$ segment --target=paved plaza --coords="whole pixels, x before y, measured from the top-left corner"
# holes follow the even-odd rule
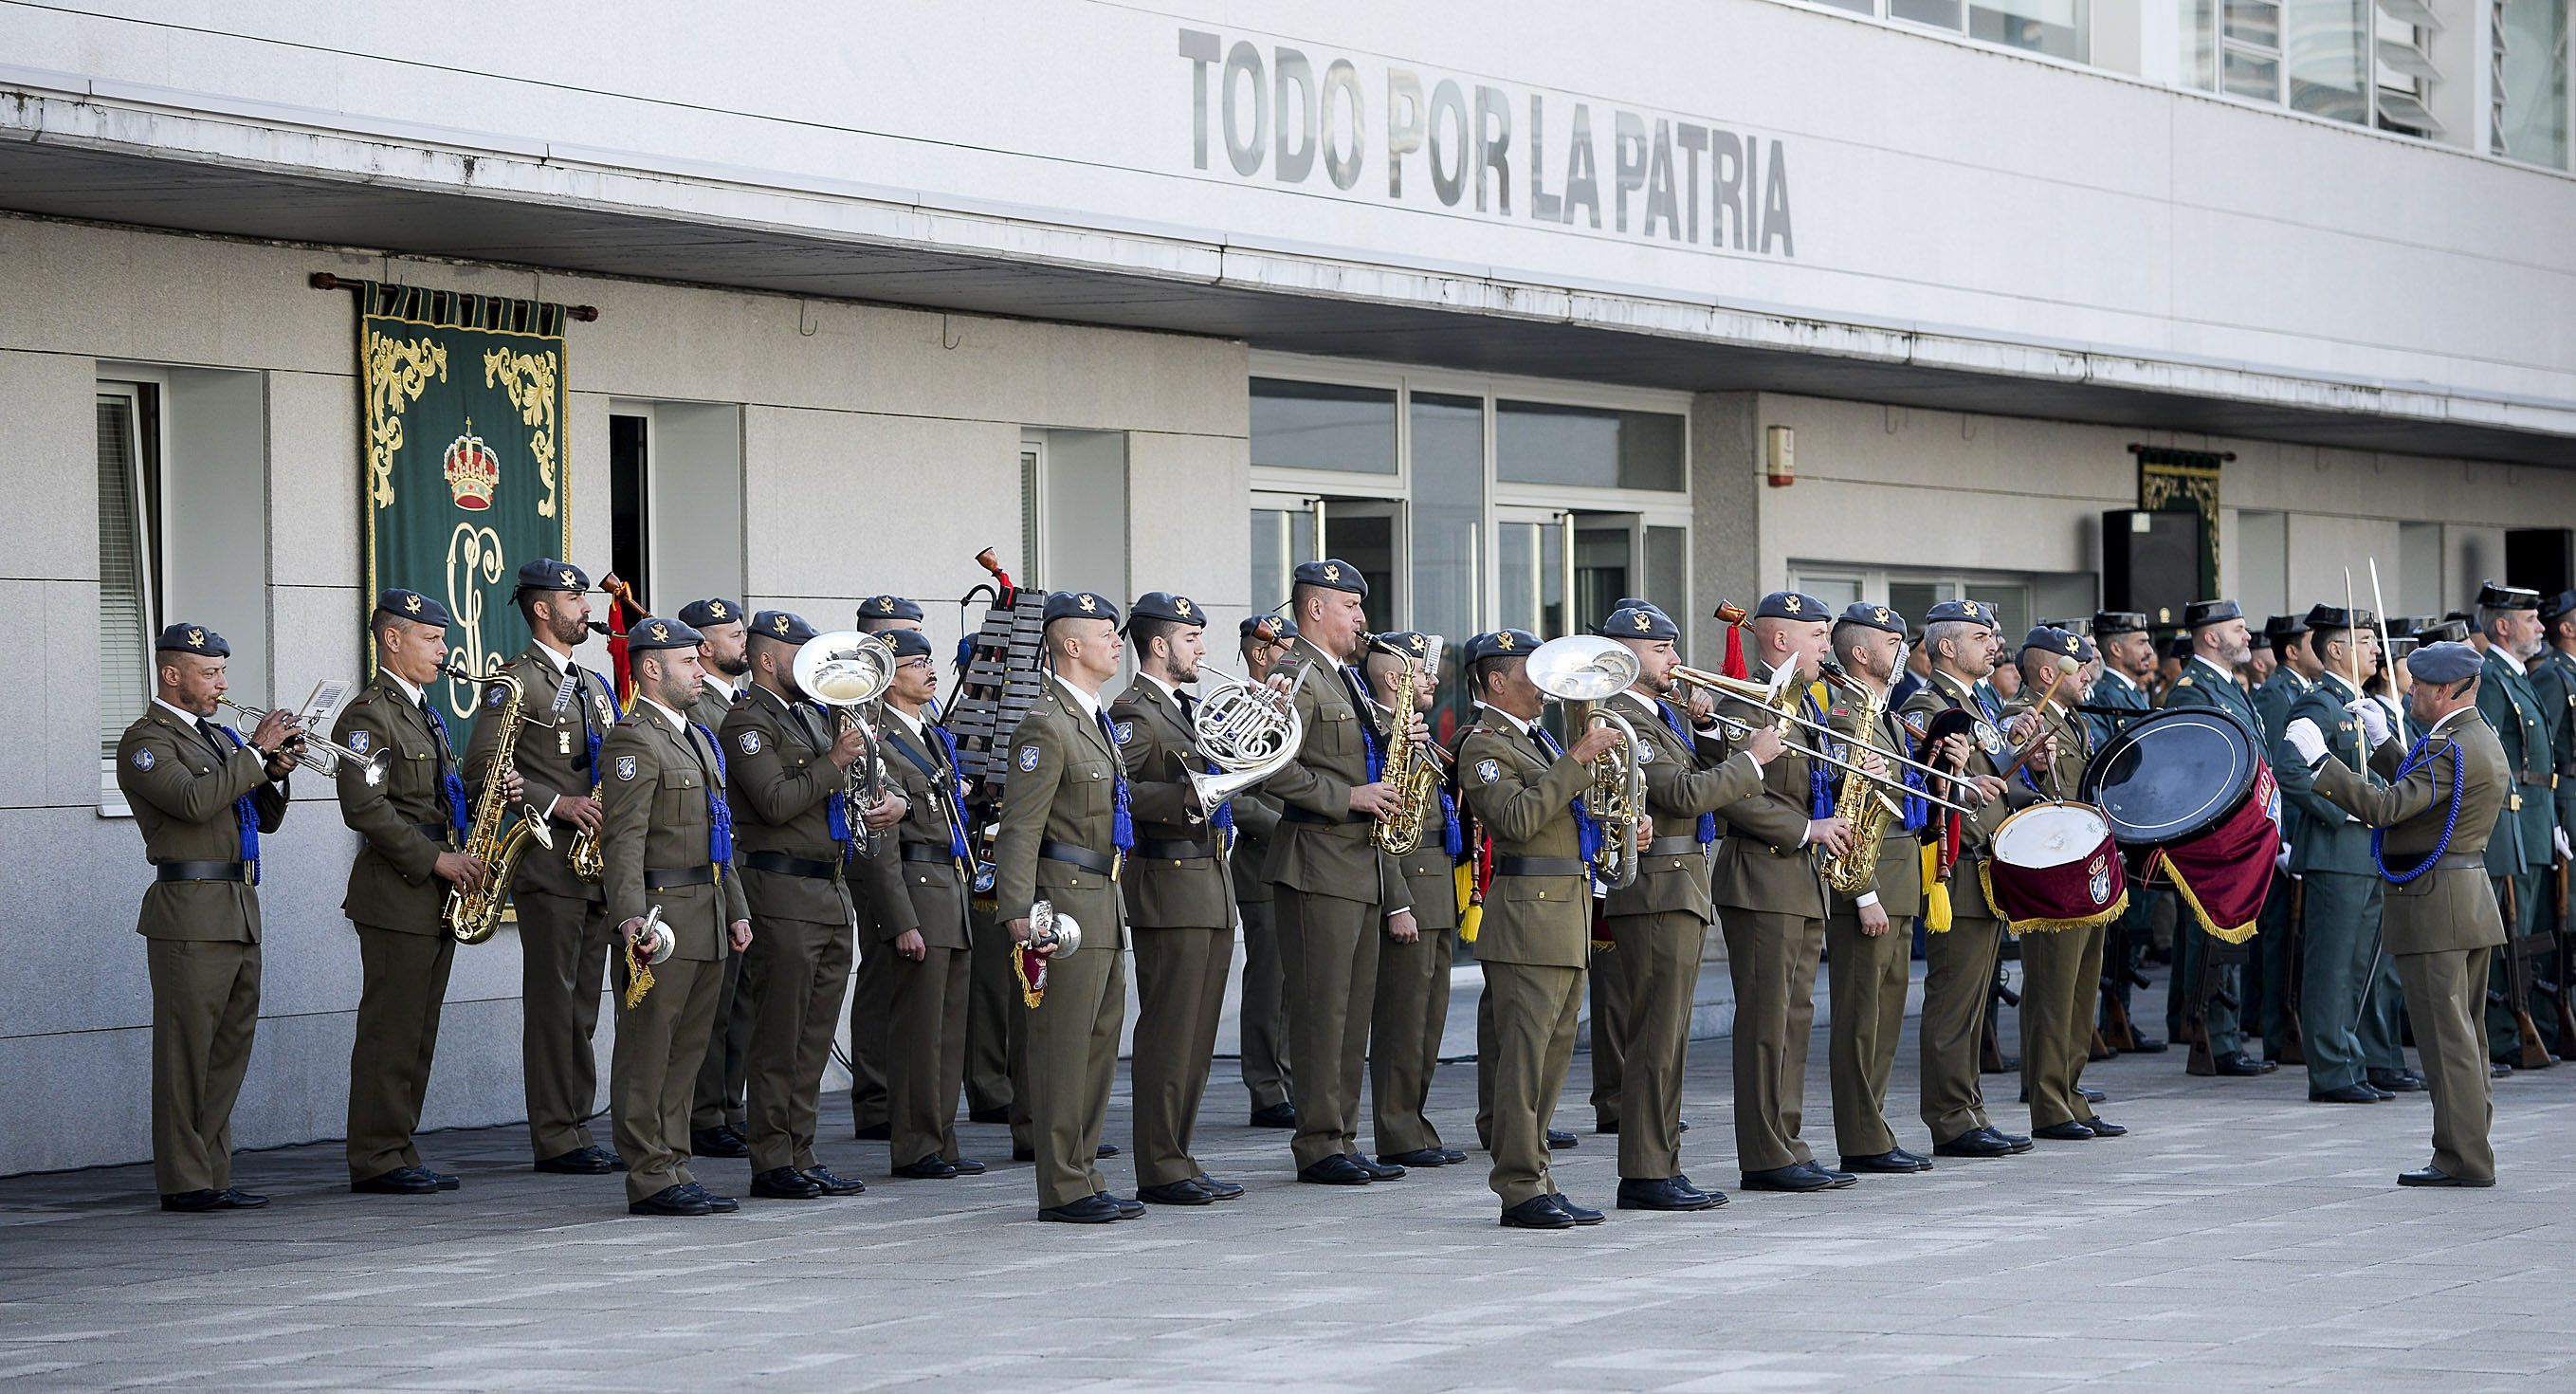
[[[2576,1388],[2566,1273],[2576,1246],[2576,1065],[2500,1081],[2496,1136],[2503,1182],[2493,1191],[2400,1191],[2392,1178],[2429,1155],[2422,1096],[2369,1107],[2307,1105],[2299,1069],[2253,1080],[2188,1079],[2170,1052],[2093,1067],[2130,1138],[2064,1145],[1815,1196],[1747,1195],[1704,1215],[1615,1213],[1600,1227],[1553,1234],[1500,1230],[1482,1159],[1358,1190],[1295,1185],[1284,1134],[1247,1129],[1230,1062],[1221,1063],[1200,1141],[1211,1171],[1252,1188],[1242,1201],[1097,1228],[1037,1224],[1028,1166],[1011,1164],[1003,1128],[966,1126],[967,1151],[996,1163],[988,1177],[941,1183],[889,1179],[884,1146],[848,1141],[844,1100],[830,1099],[826,1163],[870,1182],[865,1197],[802,1203],[748,1201],[737,1217],[630,1219],[617,1180],[536,1176],[515,1128],[425,1137],[427,1159],[464,1177],[461,1193],[418,1199],[350,1196],[336,1144],[245,1156],[237,1180],[274,1198],[265,1212],[167,1217],[153,1209],[148,1167],[0,1180],[0,1388],[482,1390],[486,1389],[1403,1390],[1533,1389],[2031,1391],[2098,1386],[2205,1390]],[[1735,1190],[1725,1041],[1695,1048],[1685,1154],[1695,1180]],[[1562,1189],[1606,1210],[1614,1196],[1615,1147],[1591,1131],[1580,1054],[1559,1117],[1583,1142],[1556,1159]],[[1434,1117],[1453,1146],[1472,1147],[1473,1067],[1443,1066]],[[1825,1161],[1834,1157],[1819,1032],[1807,1098],[1807,1135]],[[1897,1083],[1900,1139],[1921,1150],[1910,1034]],[[701,1163],[714,1190],[741,1193],[746,1163]],[[2020,1129],[2011,1079],[1988,1076],[1999,1122]],[[1121,1192],[1133,1182],[1123,1157],[1104,1167]],[[1123,1087],[1110,1136],[1125,1138]]]

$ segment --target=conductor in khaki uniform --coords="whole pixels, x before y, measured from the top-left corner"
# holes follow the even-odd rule
[[[1619,739],[1607,725],[1588,731],[1567,751],[1536,723],[1546,699],[1529,678],[1526,659],[1538,642],[1528,631],[1503,630],[1471,639],[1464,658],[1481,711],[1460,741],[1455,775],[1480,837],[1490,841],[1492,877],[1485,890],[1477,954],[1493,1009],[1494,1037],[1491,1187],[1500,1199],[1503,1227],[1549,1230],[1602,1222],[1604,1214],[1565,1199],[1554,1184],[1545,1132],[1570,1062],[1589,949],[1592,871],[1586,844],[1600,832],[1573,804],[1592,782],[1592,762]],[[1640,843],[1651,834],[1651,820],[1639,818]]]
[[[1012,736],[1010,773],[995,846],[996,910],[1016,944],[1030,941],[1033,905],[1043,900],[1082,929],[1078,953],[1046,956],[1042,994],[1031,981],[1024,1062],[1013,1091],[1026,1111],[1042,1220],[1093,1225],[1143,1216],[1145,1204],[1112,1196],[1096,1164],[1112,1086],[1125,1004],[1126,917],[1118,879],[1134,839],[1131,791],[1099,690],[1117,671],[1123,655],[1116,604],[1088,591],[1052,593],[1043,605],[1044,645],[1053,673]]]
[[[456,1176],[426,1170],[412,1138],[421,1117],[456,942],[443,914],[450,888],[479,889],[485,866],[458,849],[471,812],[434,684],[444,671],[447,612],[438,602],[410,590],[390,589],[378,596],[369,622],[378,662],[375,678],[347,705],[333,739],[362,757],[392,752],[383,782],[370,784],[358,763],[344,760],[336,784],[343,820],[361,836],[342,907],[358,934],[363,980],[354,1033],[346,1149],[353,1192],[418,1195],[458,1187]],[[505,797],[518,798],[518,775],[503,774]]]
[[[692,1114],[692,1154],[728,1158],[747,1157],[746,1078],[754,1014],[752,997],[739,989],[744,957],[732,954],[724,961],[713,1030],[694,1092]],[[687,602],[678,610],[679,621],[698,631],[702,686],[681,715],[720,734],[733,706],[746,687],[741,681],[749,670],[746,612],[737,602],[723,598],[709,598]]]
[[[577,566],[541,557],[520,567],[514,599],[531,630],[530,644],[500,669],[521,683],[523,727],[514,746],[513,766],[524,782],[523,800],[554,829],[552,846],[531,841],[518,862],[512,890],[522,952],[523,1074],[536,1171],[566,1174],[605,1174],[616,1169],[619,1160],[597,1145],[588,1124],[597,1102],[595,1035],[613,933],[600,886],[575,874],[568,859],[575,836],[600,831],[598,748],[617,717],[615,699],[604,676],[582,669],[572,654],[589,632],[588,578]],[[464,761],[470,793],[485,778],[501,733],[498,719],[475,722]],[[498,686],[488,689],[486,707],[494,710],[507,698]]]
[[[1703,746],[1675,707],[1678,627],[1659,607],[1633,606],[1613,611],[1598,630],[1637,655],[1636,682],[1605,705],[1636,730],[1648,811],[1664,832],[1643,851],[1634,883],[1609,892],[1606,908],[1612,951],[1594,961],[1594,975],[1622,977],[1626,1010],[1619,1116],[1619,1209],[1700,1211],[1725,1203],[1723,1192],[1700,1190],[1680,1166],[1682,1088],[1692,1010],[1713,909],[1709,873],[1722,812],[1763,792],[1765,763],[1780,756],[1782,739],[1766,725],[1731,756],[1714,731]]]
[[[821,1084],[854,959],[848,875],[854,871],[893,874],[890,862],[854,861],[850,769],[865,757],[867,742],[860,726],[815,708],[793,674],[797,650],[816,635],[800,615],[769,609],[752,616],[747,650],[752,679],[720,730],[740,882],[756,934],[744,954],[738,989],[753,1008],[746,1085],[753,1197],[796,1200],[859,1194],[864,1184],[832,1173],[814,1152]]]
[[[1301,1182],[1353,1186],[1400,1178],[1405,1168],[1369,1158],[1357,1145],[1358,1108],[1381,943],[1415,933],[1409,895],[1401,870],[1372,844],[1372,827],[1397,796],[1381,779],[1386,737],[1368,720],[1366,686],[1353,667],[1366,641],[1365,580],[1358,568],[1337,559],[1303,563],[1294,569],[1290,602],[1300,634],[1286,661],[1299,664],[1293,694],[1304,729],[1297,759],[1264,784],[1284,807],[1269,866],[1286,975],[1291,1055],[1297,1074],[1297,1128],[1292,1146]],[[1414,720],[1394,737],[1427,742],[1427,729]]]
[[[2400,1185],[2488,1187],[2496,1180],[2491,1144],[2492,1086],[2482,1022],[2490,957],[2507,937],[2503,917],[2485,866],[2486,843],[2514,785],[2503,747],[2477,708],[2482,660],[2466,643],[2438,643],[2418,649],[2409,657],[2411,714],[2426,734],[2402,752],[2383,710],[2366,697],[2346,706],[2374,748],[2370,763],[2389,782],[2377,787],[2330,755],[2324,733],[2311,718],[2291,720],[2283,741],[2311,766],[2315,792],[2385,834],[2378,858],[2389,884],[2385,900],[2383,943],[2395,960],[2433,1103],[2433,1157],[2429,1166],[2399,1175]]]
[[[692,1216],[739,1210],[739,1201],[705,1192],[690,1174],[690,1110],[696,1077],[714,1021],[724,960],[750,946],[753,933],[741,880],[732,872],[731,815],[726,799],[724,761],[714,734],[682,713],[700,690],[699,632],[682,622],[645,617],[630,627],[627,637],[637,701],[602,745],[606,764],[604,856],[608,906],[631,946],[621,953],[621,1009],[612,1057],[617,1143],[629,1166],[626,1185],[630,1214]],[[639,999],[635,941],[656,906],[673,946]]]
[[[1829,1072],[1840,1170],[1855,1173],[1905,1174],[1931,1170],[1931,1160],[1899,1146],[1885,1115],[1886,1096],[1901,1033],[1909,981],[1912,928],[1921,911],[1924,846],[1919,835],[1928,820],[1928,806],[1907,794],[1900,799],[1901,815],[1881,823],[1870,878],[1849,894],[1832,889],[1826,933],[1830,1011]],[[1842,612],[1830,633],[1835,655],[1848,674],[1876,694],[1882,713],[1873,729],[1859,730],[1858,708],[1838,703],[1831,718],[1834,727],[1891,750],[1912,749],[1903,724],[1887,706],[1890,686],[1905,662],[1906,617],[1885,606],[1857,601]],[[1920,788],[1919,775],[1906,771],[1907,786]]]
[[[1434,794],[1422,816],[1418,843],[1411,852],[1394,857],[1413,906],[1414,934],[1409,938],[1391,936],[1380,947],[1380,964],[1373,1002],[1369,1062],[1375,1138],[1382,1163],[1412,1167],[1437,1167],[1466,1161],[1466,1153],[1446,1147],[1427,1115],[1428,1097],[1438,1062],[1448,1007],[1458,914],[1457,868],[1463,856],[1462,835],[1437,746],[1424,746],[1418,758],[1434,762]],[[1373,638],[1363,664],[1380,729],[1403,729],[1404,719],[1394,715],[1408,672],[1417,673],[1403,704],[1416,714],[1429,711],[1439,679],[1437,645],[1431,636],[1410,631],[1380,634]]]
[[[1213,771],[1196,747],[1196,698],[1181,689],[1200,680],[1206,615],[1189,597],[1158,591],[1139,596],[1127,614],[1127,638],[1134,651],[1138,676],[1108,710],[1129,783],[1136,844],[1121,887],[1128,901],[1138,992],[1132,1087],[1137,1199],[1147,1203],[1197,1206],[1241,1196],[1241,1186],[1209,1178],[1192,1153],[1194,1130],[1209,1075],[1238,918],[1227,863],[1233,815],[1229,804],[1201,807],[1190,776]]]
[[[259,838],[279,828],[287,807],[296,733],[284,710],[267,712],[247,737],[211,719],[226,692],[229,645],[210,627],[181,623],[166,627],[155,644],[155,698],[119,740],[116,775],[156,875],[143,894],[137,928],[144,937],[153,999],[152,1127],[156,1185],[164,1211],[193,1212],[263,1207],[267,1199],[231,1186],[231,1114],[246,1071],[257,1020],[260,986]]]
[[[984,1162],[960,1154],[953,1124],[965,1073],[974,935],[998,932],[972,923],[964,789],[947,732],[929,719],[938,679],[929,639],[915,629],[887,633],[896,668],[882,704],[881,750],[891,792],[899,795],[906,814],[898,827],[872,838],[869,855],[899,877],[901,895],[888,898],[875,920],[883,948],[893,959],[886,1025],[889,1150],[896,1177],[941,1180],[984,1173]],[[1014,990],[1008,1007],[1024,1012]]]

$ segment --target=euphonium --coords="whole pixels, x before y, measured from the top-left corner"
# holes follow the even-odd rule
[[[1882,839],[1891,817],[1901,818],[1901,808],[1886,791],[1883,781],[1872,779],[1855,766],[1847,770],[1836,793],[1835,809],[1851,819],[1851,840],[1845,853],[1827,858],[1822,869],[1829,884],[1837,892],[1851,896],[1868,886],[1874,877]],[[1879,729],[1885,704],[1882,692],[1835,669],[1827,671],[1827,680],[1858,698],[1854,729],[1854,739],[1866,744],[1868,735]]]
[[[1569,636],[1545,642],[1528,657],[1527,673],[1534,686],[1552,699],[1585,705],[1580,724],[1586,729],[1609,727],[1620,739],[1593,763],[1593,782],[1582,796],[1585,812],[1601,824],[1601,846],[1595,855],[1594,870],[1601,881],[1614,890],[1633,884],[1639,869],[1636,839],[1646,813],[1640,737],[1625,719],[1601,703],[1636,683],[1641,665],[1634,652],[1613,640],[1591,636]]]
[[[1405,736],[1414,713],[1421,684],[1433,680],[1443,640],[1432,638],[1427,652],[1418,659],[1408,658],[1390,710],[1389,748],[1380,779],[1397,793],[1396,800],[1380,815],[1372,830],[1373,843],[1382,851],[1399,858],[1418,850],[1432,810],[1436,807],[1442,780],[1442,771]]]
[[[480,861],[486,871],[481,888],[469,892],[461,886],[450,888],[442,917],[452,935],[461,944],[478,944],[494,935],[508,899],[517,863],[531,838],[550,849],[553,843],[543,817],[531,808],[504,835],[501,824],[508,811],[503,789],[523,719],[524,687],[505,672],[481,676],[450,668],[445,676],[479,686],[498,686],[507,696],[500,707],[487,710],[481,719],[502,722],[468,828],[463,853]]]

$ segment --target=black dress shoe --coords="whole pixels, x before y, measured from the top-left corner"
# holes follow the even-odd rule
[[[2133,1036],[2133,1044],[2121,1048],[2122,1053],[2164,1053],[2168,1048],[2168,1043],[2163,1039],[2144,1036]]]
[[[823,1188],[795,1168],[781,1167],[758,1173],[751,1178],[749,1194],[755,1198],[789,1200],[811,1200],[823,1195]]]
[[[413,1167],[399,1167],[376,1176],[351,1182],[350,1189],[353,1193],[401,1195],[431,1194],[441,1189],[434,1175],[422,1169]]]
[[[1406,1175],[1406,1168],[1400,1165],[1373,1159],[1363,1152],[1355,1152],[1348,1155],[1351,1161],[1369,1174],[1372,1181],[1385,1181],[1400,1179]]]
[[[1010,1120],[1010,1111],[1007,1107],[990,1109],[970,1109],[967,1116],[969,1122],[981,1124],[1007,1124]]]
[[[1282,1103],[1253,1110],[1248,1118],[1248,1126],[1259,1128],[1292,1129],[1297,1125],[1297,1115],[1292,1103]]]
[[[1095,1152],[1095,1160],[1111,1158],[1120,1155],[1121,1149],[1114,1144],[1104,1142],[1098,1145]]]
[[[1097,1194],[1083,1197],[1060,1207],[1042,1208],[1037,1217],[1042,1221],[1082,1224],[1106,1224],[1118,1221],[1122,1215],[1117,1205],[1106,1196]]]
[[[160,1195],[160,1208],[166,1212],[201,1213],[224,1208],[223,1192],[212,1189],[200,1189],[187,1192]]]
[[[804,1169],[802,1174],[821,1189],[826,1196],[842,1197],[863,1194],[866,1189],[864,1182],[856,1179],[839,1177],[826,1167],[819,1164],[813,1167]]]
[[[1808,1193],[1830,1189],[1834,1184],[1823,1174],[1809,1169],[1802,1164],[1742,1173],[1740,1189],[1792,1193]]]
[[[1435,1168],[1451,1164],[1447,1150],[1436,1148],[1422,1148],[1394,1154],[1386,1154],[1381,1161],[1408,1168]]]
[[[537,1160],[533,1169],[542,1173],[577,1175],[599,1175],[611,1173],[615,1168],[614,1158],[595,1146],[587,1146],[566,1151],[553,1157]]]
[[[882,1123],[860,1126],[855,1129],[855,1139],[862,1141],[890,1141],[890,1124]]]
[[[1678,1122],[1678,1132],[1686,1133],[1691,1130],[1691,1123],[1686,1119],[1680,1119]]]
[[[940,1180],[953,1179],[960,1174],[959,1170],[937,1154],[929,1154],[916,1161],[892,1168],[893,1175],[907,1179]]]
[[[2500,1060],[2491,1060],[2491,1078],[2503,1078],[2511,1076],[2515,1071],[2514,1066],[2507,1062]],[[2437,1184],[2428,1182],[2419,1184]]]
[[[2398,1095],[2394,1092],[2365,1082],[2361,1087],[2368,1089],[2377,1101],[2387,1101],[2395,1099]]]
[[[1617,1119],[1596,1120],[1596,1134],[1616,1136],[1619,1132],[1620,1125]]]
[[[437,1189],[441,1191],[455,1191],[461,1188],[461,1178],[455,1175],[424,1168],[420,1169],[430,1177]]]
[[[712,1213],[734,1213],[742,1209],[737,1199],[708,1192],[699,1183],[691,1182],[684,1188],[698,1199],[706,1203]]]
[[[1213,1203],[1215,1197],[1199,1188],[1191,1179],[1176,1182],[1139,1187],[1136,1194],[1137,1202],[1166,1205],[1201,1206]]]
[[[949,1165],[953,1166],[960,1176],[984,1175],[988,1169],[986,1164],[977,1159],[961,1157],[949,1160]]]
[[[1578,1205],[1562,1194],[1551,1194],[1548,1198],[1558,1210],[1578,1225],[1586,1226],[1602,1224],[1607,1218],[1603,1212]]]
[[[2102,1089],[2091,1086],[2079,1086],[2078,1092],[2085,1101],[2090,1104],[2096,1104],[2106,1101],[2107,1095]]]
[[[2085,1126],[2091,1129],[2097,1137],[2116,1137],[2125,1136],[2130,1130],[2097,1115],[2081,1120]]]
[[[2387,1097],[2394,1097],[2363,1084],[2354,1084],[2328,1089],[2311,1089],[2307,1095],[2309,1102],[2341,1104],[2362,1104],[2378,1102]]]
[[[1936,1142],[1934,1151],[1936,1156],[1979,1159],[1998,1158],[2011,1154],[2012,1148],[2008,1143],[1989,1129],[1972,1129],[1949,1140]]]
[[[1561,1230],[1574,1228],[1576,1221],[1555,1204],[1551,1196],[1541,1195],[1501,1211],[1500,1221],[1501,1227],[1541,1230]]]
[[[1892,1150],[1888,1155],[1911,1165],[1918,1172],[1934,1170],[1931,1159],[1920,1154],[1916,1154],[1907,1149],[1899,1147]]]
[[[1675,1212],[1692,1212],[1713,1208],[1719,1201],[1676,1178],[1658,1179],[1622,1179],[1617,1187],[1616,1206],[1622,1210],[1641,1210]]]
[[[1546,1144],[1549,1150],[1566,1150],[1576,1148],[1579,1144],[1579,1139],[1573,1133],[1548,1127],[1545,1131]]]
[[[1461,1150],[1445,1147],[1436,1149],[1444,1159],[1444,1164],[1451,1165],[1464,1164],[1467,1160],[1467,1154]]]
[[[1799,1164],[1811,1173],[1823,1177],[1831,1189],[1843,1189],[1856,1185],[1857,1175],[1847,1172],[1827,1169],[1811,1160]]]
[[[750,1150],[745,1140],[728,1127],[695,1130],[691,1136],[691,1149],[694,1156],[735,1159],[748,1158]]]
[[[1034,1148],[1014,1146],[1011,1158],[1016,1162],[1033,1162],[1035,1158]]]
[[[2003,1143],[2011,1154],[2020,1154],[2030,1152],[2033,1148],[2032,1139],[2026,1136],[2010,1134],[1988,1125],[1984,1130],[1989,1136]]]
[[[2055,1141],[2080,1141],[2093,1139],[2096,1135],[2095,1131],[2082,1122],[2071,1119],[2034,1128],[2032,1136],[2039,1139]]]
[[[2273,1061],[2254,1058],[2241,1051],[2227,1056],[2219,1057],[2213,1062],[2215,1074],[2221,1077],[2251,1077],[2275,1072],[2279,1066]]]
[[[1208,1193],[1212,1200],[1227,1201],[1242,1197],[1245,1193],[1245,1188],[1239,1184],[1217,1180],[1203,1172],[1191,1179],[1201,1190]]]
[[[2397,1181],[2401,1186],[2490,1188],[2495,1185],[2494,1179],[2474,1180],[2452,1176],[2432,1165],[2424,1168],[2399,1174]]]
[[[713,1207],[708,1200],[688,1186],[673,1185],[639,1200],[631,1201],[628,1208],[631,1215],[678,1217],[702,1216],[712,1213]]]
[[[1147,1207],[1141,1202],[1112,1195],[1106,1192],[1096,1193],[1096,1198],[1109,1202],[1118,1213],[1118,1218],[1125,1220],[1140,1218],[1147,1212]]]
[[[1844,1156],[1839,1160],[1840,1169],[1852,1173],[1887,1174],[1911,1174],[1927,1169],[1915,1159],[1892,1150],[1884,1153],[1862,1156]]]
[[[2397,1093],[2422,1091],[2426,1086],[2423,1077],[2411,1071],[2394,1071],[2372,1070],[2367,1072],[2367,1082],[2376,1088]]]
[[[1349,1156],[1336,1154],[1300,1170],[1298,1180],[1303,1183],[1329,1185],[1354,1186],[1370,1184],[1374,1179],[1372,1174],[1359,1166]]]

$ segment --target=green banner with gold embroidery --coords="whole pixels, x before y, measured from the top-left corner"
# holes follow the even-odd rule
[[[565,557],[570,550],[567,462],[566,309],[559,305],[376,283],[358,285],[360,374],[364,409],[364,457],[361,495],[366,575],[362,611],[385,587],[404,587],[443,602],[453,618],[447,637],[451,664],[488,674],[526,646],[529,630],[511,600],[518,567],[534,557]],[[482,690],[451,678],[432,690],[462,750]],[[373,636],[362,640],[372,672]]]
[[[2197,586],[2194,599],[2224,598],[2220,567],[2221,465],[2233,456],[2221,453],[2139,445],[2129,447],[2138,464],[2138,508],[2150,510],[2189,510],[2199,514]]]

